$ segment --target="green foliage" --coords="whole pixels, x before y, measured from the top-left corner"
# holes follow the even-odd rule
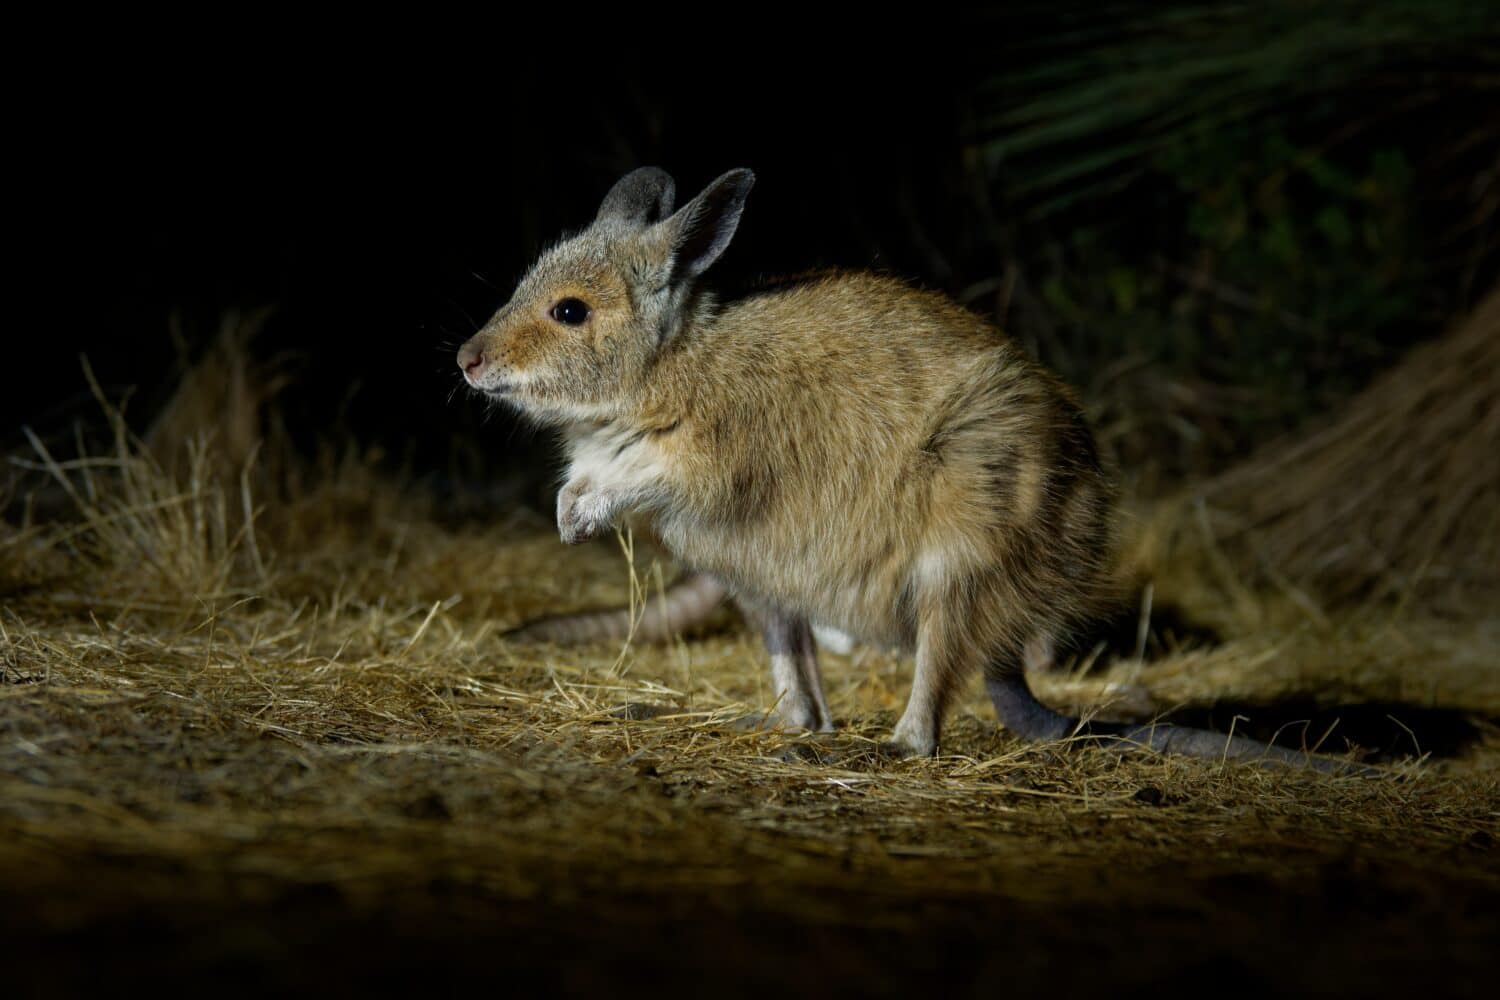
[[[1495,203],[1469,182],[1500,160],[1500,32],[1488,5],[1457,2],[1303,3],[1275,0],[1257,5],[1178,4],[1141,12],[1103,7],[1085,30],[1043,25],[1005,57],[1007,68],[979,84],[972,114],[975,148],[994,202],[1007,206],[1005,244],[1015,248],[1022,283],[1006,323],[1050,362],[1087,386],[1104,416],[1127,423],[1117,444],[1184,472],[1217,464],[1326,408],[1484,289],[1468,287],[1495,265],[1495,235],[1455,244],[1455,231],[1475,232],[1474,213]]]

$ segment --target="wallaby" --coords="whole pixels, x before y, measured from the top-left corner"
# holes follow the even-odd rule
[[[700,286],[700,278],[730,244],[755,177],[748,169],[731,170],[675,212],[673,179],[658,168],[627,173],[609,192],[591,225],[543,253],[511,298],[458,352],[458,365],[470,387],[562,432],[570,469],[556,502],[559,534],[568,545],[594,538],[628,516],[644,519],[670,553],[699,574],[701,604],[732,595],[761,630],[771,657],[777,711],[785,722],[817,732],[832,729],[810,630],[815,621],[866,642],[915,653],[913,692],[888,747],[897,754],[935,755],[947,706],[958,684],[979,669],[1000,722],[1024,738],[1100,737],[1192,756],[1304,762],[1337,771],[1337,762],[1218,733],[1163,724],[1085,724],[1042,705],[1026,685],[1026,664],[1048,662],[1058,641],[1085,627],[1110,606],[1114,494],[1084,416],[1070,391],[988,323],[942,295],[868,273],[831,273],[778,285],[724,304]]]

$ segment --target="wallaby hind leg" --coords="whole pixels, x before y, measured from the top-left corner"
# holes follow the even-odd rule
[[[633,622],[629,608],[545,617],[528,622],[504,634],[506,638],[528,641],[544,641],[569,644],[599,641],[622,641],[631,635],[631,626],[635,624],[634,639],[647,642],[666,641],[705,622],[722,603],[726,595],[725,588],[709,574],[693,572],[686,575],[666,589],[665,593],[648,598],[638,620]]]
[[[775,609],[767,610],[745,607],[744,611],[748,619],[759,625],[770,657],[777,716],[788,724],[816,732],[832,732],[833,720],[826,703],[813,633],[807,620]]]
[[[957,592],[933,595],[919,600],[916,656],[913,683],[907,706],[894,731],[892,744],[888,749],[899,755],[934,756],[938,751],[943,721],[953,694],[961,680],[977,667],[979,656],[972,637],[965,626],[967,602],[959,600]]]
[[[833,718],[825,699],[812,629],[807,619],[777,610],[742,604],[741,610],[746,619],[760,629],[770,658],[775,702],[773,712],[738,721],[735,727],[751,729],[767,725],[784,724],[817,733],[828,733],[834,731]],[[615,712],[618,717],[636,720],[657,717],[673,710],[666,706],[631,704]]]

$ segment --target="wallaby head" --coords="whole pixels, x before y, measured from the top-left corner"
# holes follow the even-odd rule
[[[675,183],[665,171],[648,167],[626,174],[607,194],[592,224],[543,253],[506,304],[459,351],[458,364],[468,384],[492,397],[512,402],[534,418],[548,421],[607,417],[632,400],[655,355],[671,341],[691,314],[697,278],[727,249],[755,176],[741,168],[722,175],[690,202],[674,212]]]

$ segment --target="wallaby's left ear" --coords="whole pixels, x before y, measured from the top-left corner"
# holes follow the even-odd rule
[[[670,246],[673,260],[672,277],[673,282],[688,281],[703,273],[726,249],[736,230],[746,199],[755,179],[752,171],[742,168],[729,171],[715,180],[699,195],[660,225]]]
[[[662,169],[654,167],[641,167],[627,174],[617,182],[606,196],[597,215],[597,219],[624,222],[637,227],[642,227],[664,220],[672,212],[675,196],[675,184],[670,175]]]

